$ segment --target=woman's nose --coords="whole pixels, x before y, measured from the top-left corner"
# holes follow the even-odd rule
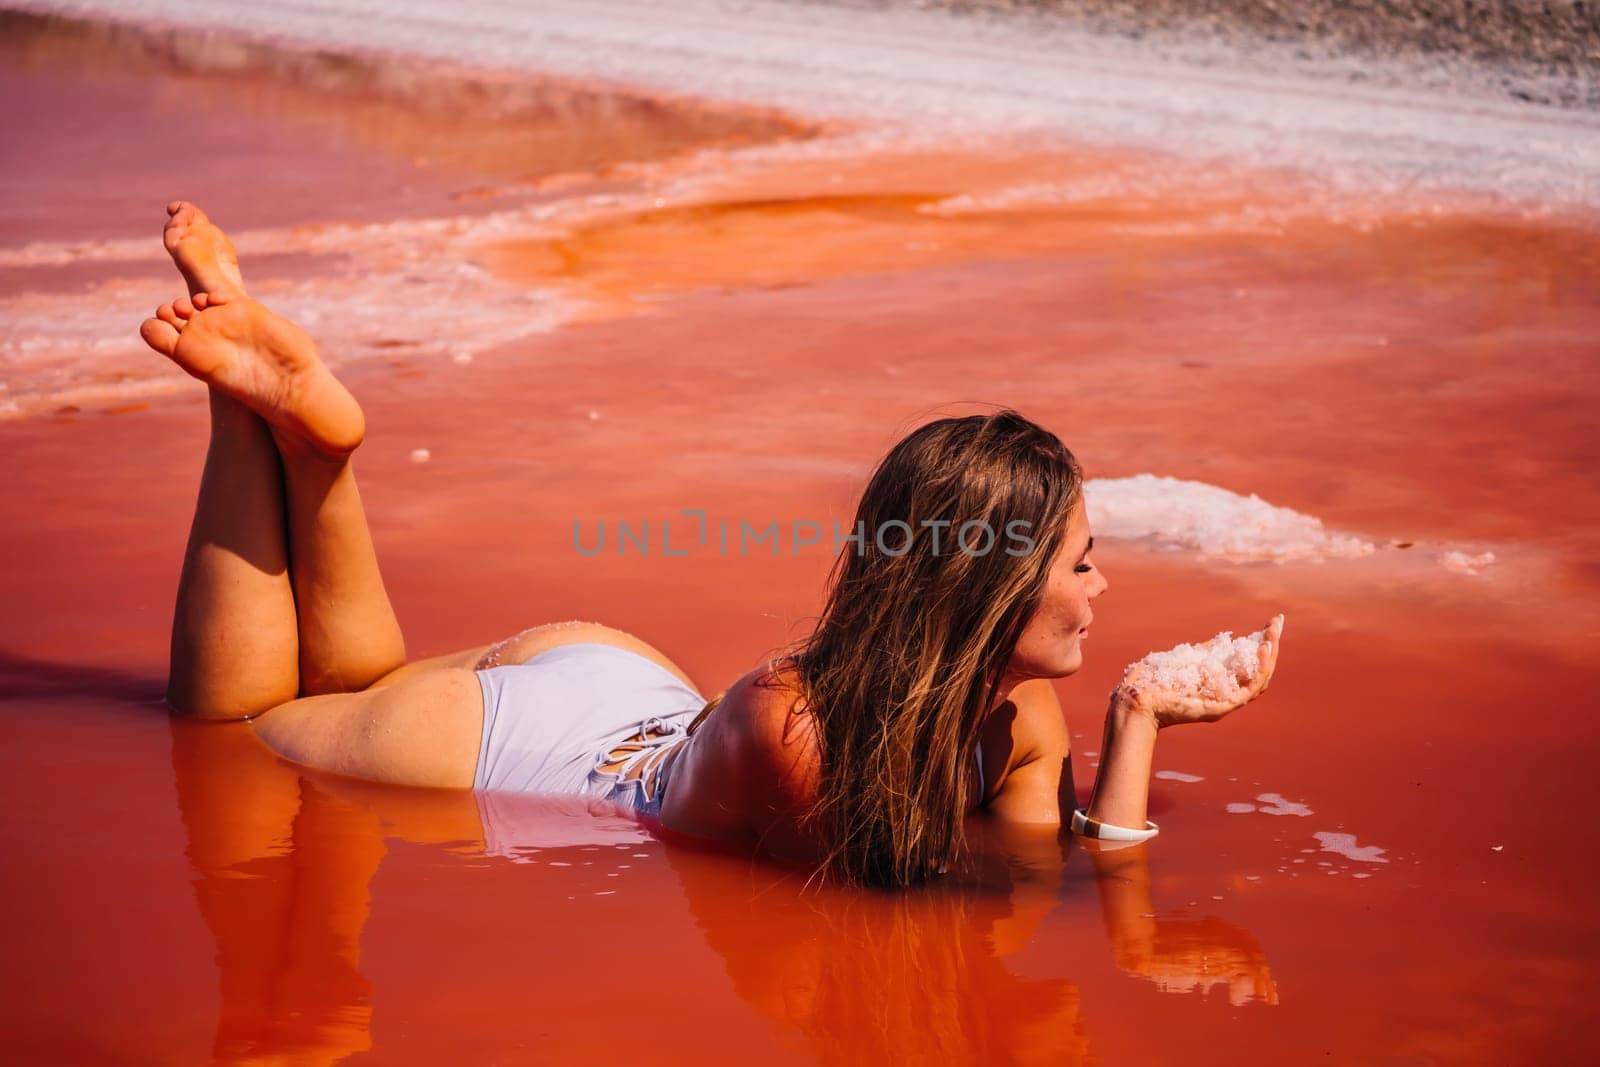
[[[1096,566],[1095,573],[1098,578],[1098,587],[1090,594],[1090,598],[1092,599],[1101,595],[1109,588],[1109,583],[1101,569]]]

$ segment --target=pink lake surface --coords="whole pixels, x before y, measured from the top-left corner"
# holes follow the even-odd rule
[[[272,86],[292,60],[264,64],[253,111],[166,60],[108,65],[128,40],[35,27],[0,79],[27,107],[0,175],[0,301],[40,345],[5,365],[8,392],[30,398],[0,424],[0,692],[5,726],[0,1048],[11,1062],[294,1062],[558,1062],[616,1047],[642,1062],[1553,1062],[1593,1057],[1592,988],[1600,942],[1586,825],[1599,800],[1597,708],[1600,235],[1589,219],[1310,201],[1291,175],[1206,170],[1201,179],[1070,203],[984,200],[1000,188],[1178,166],[1129,154],[1036,145],[734,159],[694,153],[811,134],[802,122],[664,103],[506,110],[534,142],[585,143],[545,174],[511,149],[418,157],[440,119],[338,85]],[[1095,553],[1110,581],[1083,672],[1058,683],[1086,798],[1105,696],[1127,663],[1154,649],[1287,614],[1286,648],[1270,695],[1221,724],[1163,734],[1150,799],[1161,837],[1120,853],[988,836],[964,873],[906,895],[803,888],[804,876],[674,841],[620,815],[530,798],[496,800],[494,842],[471,795],[382,788],[305,773],[270,756],[244,727],[175,722],[160,705],[172,598],[207,432],[203,389],[61,322],[62,292],[91,306],[176,292],[157,239],[165,200],[181,194],[241,231],[246,273],[324,314],[379,254],[338,227],[447,218],[465,237],[416,232],[429,258],[471,261],[483,280],[572,310],[537,333],[484,345],[472,310],[419,292],[374,344],[329,351],[370,416],[359,472],[391,593],[417,657],[482,643],[555,618],[596,618],[651,640],[715,693],[818,611],[829,552],[579,556],[573,523],[675,519],[686,508],[733,521],[846,523],[870,466],[902,433],[934,414],[1012,405],[1060,433],[1096,479],[1154,472],[1259,495],[1380,546],[1360,559],[1242,564],[1110,538]],[[561,209],[545,229],[472,230],[484,213],[547,202]],[[1441,565],[1447,551],[1495,555],[1473,575]],[[297,192],[263,161],[294,145]],[[67,394],[74,368],[119,388]],[[1271,226],[1240,224],[1241,205],[1268,212]]]

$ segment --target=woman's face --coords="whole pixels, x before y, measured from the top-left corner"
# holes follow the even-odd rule
[[[1090,602],[1108,588],[1108,583],[1091,559],[1092,537],[1082,496],[1069,516],[1067,532],[1059,552],[1050,569],[1045,592],[1038,609],[1021,634],[1007,669],[1014,682],[1037,678],[1062,677],[1076,672],[1083,664],[1082,642],[1094,617]]]

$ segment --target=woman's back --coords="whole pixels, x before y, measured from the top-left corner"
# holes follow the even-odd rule
[[[786,660],[756,667],[735,682],[695,731],[673,771],[660,816],[667,829],[699,837],[756,845],[771,856],[798,862],[817,863],[826,852],[816,830],[807,826],[805,816],[818,801],[823,765],[816,732],[816,718],[807,712],[797,670]],[[1042,718],[1060,722],[1060,707],[1048,682],[1038,681],[1019,686],[985,723],[972,764],[974,811],[999,790],[1019,756],[1033,749],[1032,739]]]
[[[735,682],[696,730],[675,766],[660,817],[668,829],[700,837],[756,844],[772,856],[810,862],[820,856],[820,844],[801,826],[804,813],[815,803],[821,776],[821,760],[812,717],[803,711],[802,694],[793,665],[783,662],[758,666]]]

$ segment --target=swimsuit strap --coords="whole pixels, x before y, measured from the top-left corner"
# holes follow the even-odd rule
[[[617,767],[604,773],[614,775],[621,781],[639,781],[650,803],[657,804],[661,798],[655,796],[655,786],[661,783],[664,767],[672,753],[689,738],[688,730],[681,720],[669,721],[651,716],[642,722],[637,732],[640,737],[622,742],[596,756],[596,769],[617,762],[617,754],[627,752]],[[636,769],[640,772],[636,775],[631,773]],[[650,736],[659,730],[658,736]]]
[[[977,805],[980,809],[987,804],[987,783],[984,769],[982,740],[975,747],[974,752],[978,785]]]

